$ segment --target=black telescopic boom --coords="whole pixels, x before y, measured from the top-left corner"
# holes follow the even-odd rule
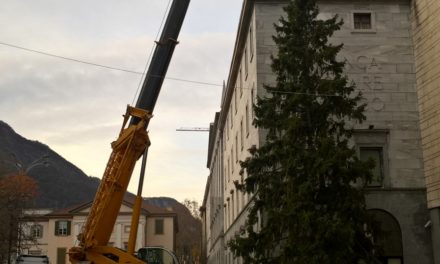
[[[174,0],[170,8],[160,39],[157,43],[143,84],[135,107],[153,112],[158,96],[170,62],[174,49],[178,42],[177,41],[178,37],[190,0]],[[139,123],[139,119],[133,118],[130,123],[135,124]],[[148,124],[147,122],[146,127],[147,129]]]

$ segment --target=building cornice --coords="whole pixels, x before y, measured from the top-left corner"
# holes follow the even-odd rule
[[[221,104],[221,109],[222,109],[219,122],[219,127],[223,128],[226,121],[227,111],[223,111],[228,109],[231,101],[238,72],[243,54],[244,47],[246,43],[246,39],[252,16],[255,4],[269,3],[274,4],[284,4],[288,2],[287,0],[244,0],[242,5],[242,9],[240,14],[240,18],[236,35],[236,41],[234,47],[233,54],[230,66],[230,70],[228,75],[228,79],[226,83],[226,90],[224,98]]]

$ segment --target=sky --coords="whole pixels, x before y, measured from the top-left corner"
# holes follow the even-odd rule
[[[132,0],[128,1],[112,0],[1,0],[0,12],[0,119],[7,123],[19,134],[31,140],[41,141],[90,176],[101,177],[111,151],[110,143],[115,140],[120,129],[127,104],[133,104],[142,76],[138,74],[115,70],[44,55],[39,52],[142,73],[152,50],[169,0]],[[156,105],[153,118],[148,128],[152,144],[149,150],[143,194],[147,197],[167,196],[182,201],[187,198],[202,201],[209,171],[206,167],[208,138],[208,132],[177,132],[178,127],[208,127],[214,118],[215,112],[220,110],[221,85],[228,75],[242,2],[241,0],[191,0],[190,4],[169,69]],[[139,161],[127,190],[136,193],[139,176]],[[201,84],[176,79],[208,83]]]

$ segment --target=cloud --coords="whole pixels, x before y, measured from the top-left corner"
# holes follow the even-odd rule
[[[8,123],[19,133],[25,137],[43,142],[90,175],[101,176],[110,153],[110,143],[117,137],[126,105],[132,103],[140,78],[138,74],[116,71],[28,52],[0,45],[0,119]],[[136,71],[142,71],[153,44],[164,6],[164,0],[147,1],[149,6],[139,0],[127,2],[115,1],[67,1],[44,0],[25,4],[18,1],[8,0],[0,12],[0,42],[7,42],[68,57]],[[166,79],[155,109],[155,115],[149,127],[152,144],[149,155],[145,196],[170,196],[182,200],[187,197],[202,197],[207,175],[206,160],[208,133],[189,133],[175,132],[176,128],[185,126],[208,127],[220,105],[221,87]],[[177,46],[167,76],[176,78],[220,84],[227,78],[235,36],[236,19],[230,19],[232,12],[237,17],[240,10],[230,10],[231,5],[240,6],[239,1],[201,1],[193,0]],[[129,189],[135,193],[138,175],[136,171]],[[220,27],[219,18],[225,12],[224,25]],[[198,23],[205,19],[203,26]]]

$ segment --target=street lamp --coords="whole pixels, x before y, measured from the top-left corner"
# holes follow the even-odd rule
[[[32,169],[38,166],[42,165],[47,168],[50,164],[48,161],[49,155],[47,154],[44,155],[39,158],[36,159],[29,164],[25,166],[23,166],[23,162],[17,157],[15,153],[11,153],[11,157],[15,160],[13,162],[4,160],[3,163],[7,163],[12,164],[20,175],[26,175]]]

